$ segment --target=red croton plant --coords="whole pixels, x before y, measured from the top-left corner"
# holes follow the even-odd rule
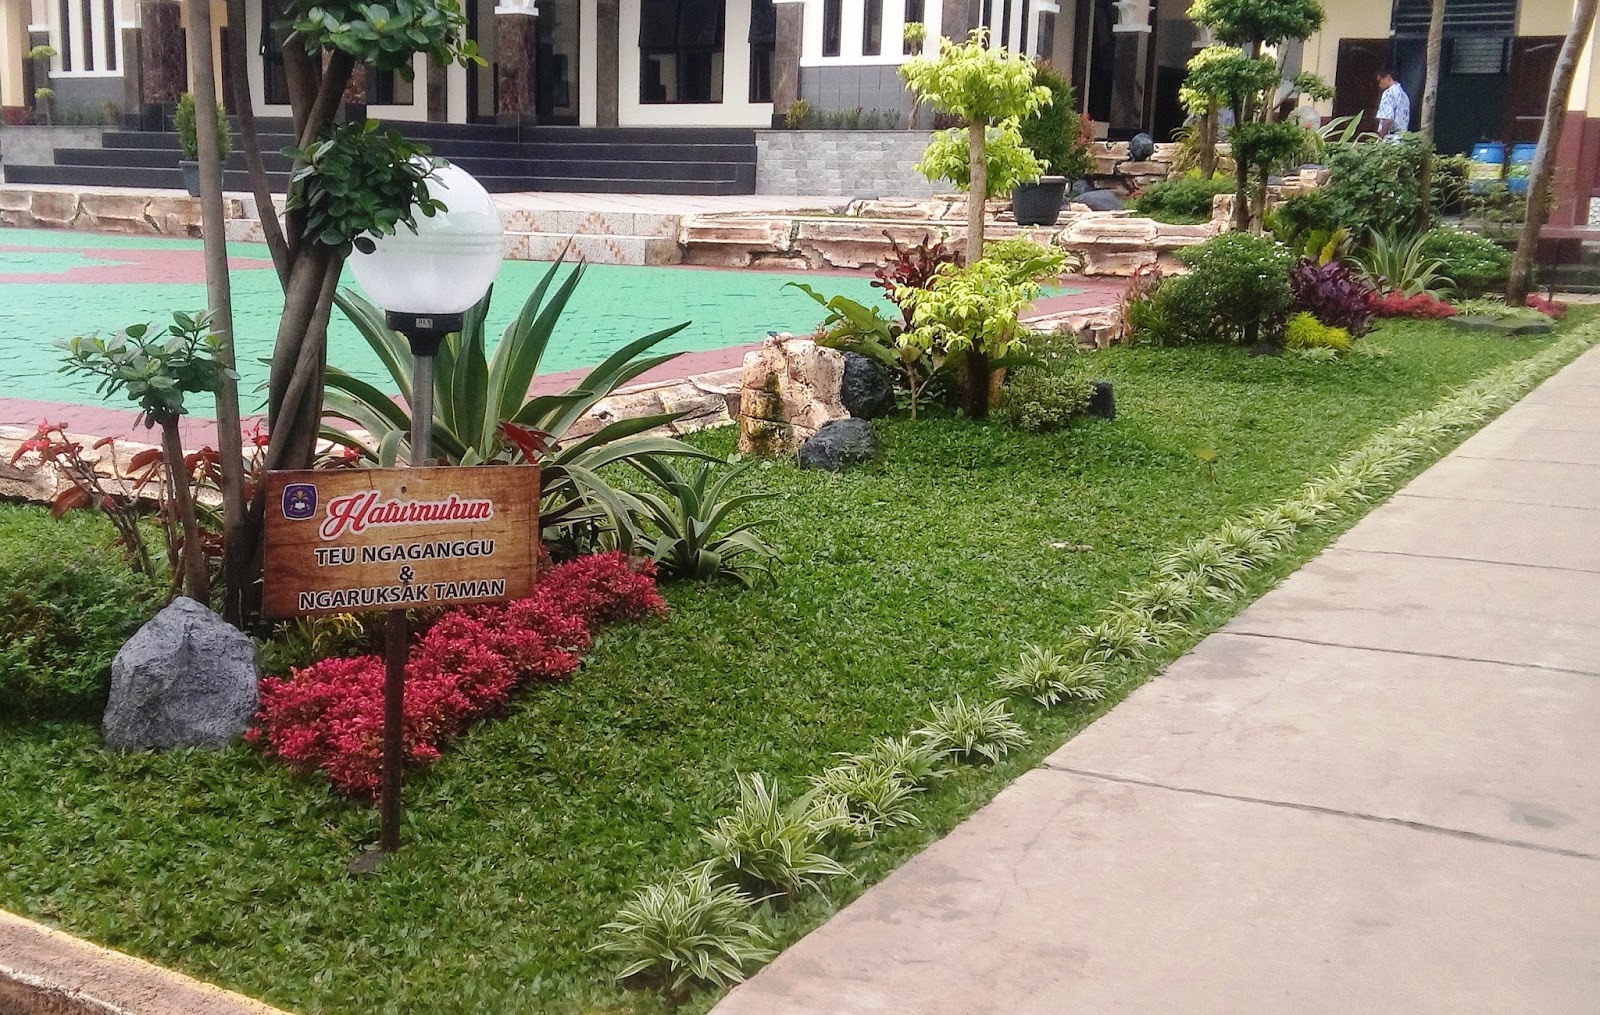
[[[418,766],[439,759],[442,747],[478,720],[502,709],[521,685],[565,680],[575,673],[596,632],[607,624],[663,615],[667,608],[656,587],[653,564],[614,552],[579,558],[548,570],[531,597],[504,604],[448,611],[413,643],[407,668],[403,732],[407,761]],[[322,660],[283,677],[263,679],[258,723],[245,739],[302,771],[321,770],[337,788],[352,795],[373,796],[378,788],[382,765],[384,660],[378,655]]]

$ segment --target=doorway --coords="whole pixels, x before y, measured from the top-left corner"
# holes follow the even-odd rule
[[[537,122],[542,124],[575,125],[579,123],[580,0],[541,0],[539,14],[536,21],[535,102]]]

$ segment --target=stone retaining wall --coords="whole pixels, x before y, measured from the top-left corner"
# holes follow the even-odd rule
[[[775,130],[756,132],[757,160],[756,193],[775,195],[865,197],[917,197],[934,195],[938,187],[912,167],[921,160],[931,135],[921,130]]]
[[[0,191],[0,225],[30,228],[50,228],[137,234],[153,234],[197,238],[201,236],[201,214],[199,199],[171,192],[150,195],[133,192],[81,192],[66,188],[36,189],[21,187],[2,187]],[[246,215],[245,202],[237,198],[224,198],[224,216],[229,219],[240,219]]]

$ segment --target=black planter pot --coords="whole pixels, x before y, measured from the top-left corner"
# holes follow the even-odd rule
[[[185,186],[190,196],[199,197],[200,193],[199,162],[195,161],[179,160],[179,167],[182,173]]]
[[[1068,181],[1063,177],[1045,176],[1035,183],[1021,185],[1015,188],[1012,195],[1013,210],[1017,224],[1027,226],[1055,226],[1065,198]]]

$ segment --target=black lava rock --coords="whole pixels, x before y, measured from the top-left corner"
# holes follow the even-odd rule
[[[1106,381],[1094,381],[1092,393],[1085,411],[1088,416],[1112,420],[1116,418],[1116,409],[1112,382]]]
[[[1155,144],[1151,136],[1147,133],[1139,133],[1132,138],[1129,143],[1129,156],[1132,161],[1147,161],[1152,157],[1155,151]]]
[[[1117,211],[1124,210],[1125,204],[1121,197],[1113,191],[1101,189],[1088,191],[1075,197],[1074,201],[1083,204],[1093,211]]]
[[[822,469],[828,471],[841,471],[849,465],[869,460],[877,455],[881,449],[881,442],[869,420],[853,418],[828,422],[803,444],[798,453],[798,464],[801,469]]]
[[[1074,199],[1094,188],[1087,180],[1080,179],[1072,182],[1069,192],[1070,196]]]
[[[845,408],[853,418],[872,419],[893,413],[897,406],[893,378],[888,368],[877,360],[859,353],[845,351],[841,398]]]

